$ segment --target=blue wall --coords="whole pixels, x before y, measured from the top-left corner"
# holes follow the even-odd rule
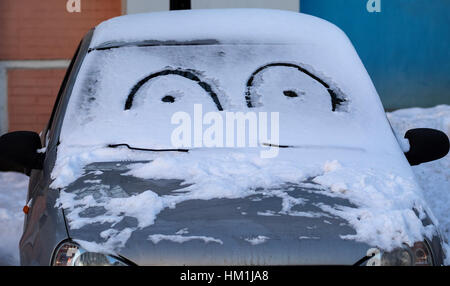
[[[415,106],[429,107],[439,104],[450,104],[450,0],[381,0],[381,13],[369,13],[366,8],[367,0],[300,0],[302,13],[310,14],[327,20],[337,25],[349,36],[371,77],[386,109],[392,109]]]

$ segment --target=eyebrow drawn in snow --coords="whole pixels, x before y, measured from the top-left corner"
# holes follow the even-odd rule
[[[339,89],[331,86],[322,79],[313,73],[304,66],[303,65],[285,62],[274,62],[262,66],[255,70],[251,75],[246,84],[245,98],[247,107],[251,108],[261,106],[261,104],[258,100],[260,96],[257,94],[255,94],[255,78],[266,70],[273,67],[285,67],[294,69],[308,76],[312,79],[321,84],[328,92],[330,96],[331,100],[332,112],[337,111],[347,100]],[[285,90],[283,92],[285,96],[290,97],[298,97],[294,90]]]
[[[201,79],[200,78],[199,72],[192,69],[184,69],[179,68],[175,69],[167,69],[157,72],[151,74],[142,79],[137,83],[133,87],[130,92],[127,98],[125,105],[124,110],[127,110],[131,108],[133,104],[134,97],[141,87],[149,81],[155,78],[168,75],[176,75],[193,81],[197,83],[202,89],[208,93],[219,111],[223,110],[222,104],[220,102],[216,93],[213,89],[212,85]]]

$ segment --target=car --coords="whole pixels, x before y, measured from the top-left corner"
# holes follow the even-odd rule
[[[441,158],[449,152],[449,140],[445,133],[427,128],[411,129],[401,138],[397,138],[389,124],[379,97],[366,70],[346,34],[328,21],[300,13],[259,9],[221,9],[160,12],[122,16],[105,21],[90,31],[82,40],[64,78],[47,126],[40,134],[28,131],[11,132],[0,137],[0,170],[21,172],[30,176],[23,233],[20,243],[20,260],[22,265],[87,266],[100,265],[422,265],[442,265],[445,257],[437,223],[412,173],[411,166]]]

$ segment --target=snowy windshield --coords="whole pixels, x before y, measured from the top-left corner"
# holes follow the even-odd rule
[[[389,127],[380,108],[379,101],[365,78],[357,74],[358,68],[352,67],[352,63],[328,54],[322,54],[312,47],[306,45],[278,44],[217,44],[197,45],[142,46],[130,46],[90,51],[86,57],[72,93],[61,133],[61,141],[71,145],[99,145],[123,143],[141,147],[156,148],[173,147],[170,136],[175,127],[173,117],[176,112],[186,112],[195,122],[194,105],[201,105],[201,114],[218,111],[224,115],[228,112],[265,112],[269,113],[279,112],[279,145],[301,145],[367,148],[381,126],[385,133]]]

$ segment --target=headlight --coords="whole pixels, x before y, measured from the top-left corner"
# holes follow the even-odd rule
[[[367,261],[366,266],[433,266],[433,262],[430,250],[426,242],[416,242],[413,247],[406,246],[399,248],[393,250],[389,252],[382,252],[378,249],[374,248],[368,251],[367,255],[372,257]]]
[[[88,252],[80,247],[80,246],[72,242],[65,242],[60,245],[56,251],[53,260],[52,265],[55,266],[128,266],[125,263],[114,257],[100,253]]]

